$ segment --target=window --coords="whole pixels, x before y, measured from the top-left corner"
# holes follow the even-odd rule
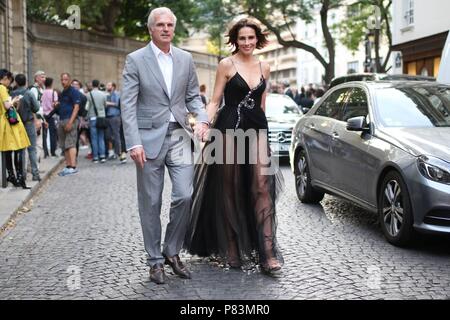
[[[345,101],[348,94],[351,89],[347,88],[343,88],[335,91],[329,96],[325,99],[316,111],[315,115],[327,117],[337,119],[339,120],[340,107]]]
[[[368,114],[368,103],[367,96],[364,90],[360,88],[354,88],[348,98],[346,103],[343,107],[342,117],[341,120],[347,122],[348,119],[355,117],[362,116],[366,117]]]
[[[403,6],[404,18],[405,26],[409,26],[414,24],[414,0],[403,0]]]
[[[376,104],[375,113],[378,120],[382,126],[389,127],[405,127],[409,128],[418,127],[450,127],[450,90],[447,86],[433,85],[418,85],[416,86],[400,86],[393,88],[385,88],[376,90]]]
[[[359,66],[358,61],[351,61],[353,62],[348,62],[347,65],[347,74],[356,73],[360,72],[359,71],[358,64]]]

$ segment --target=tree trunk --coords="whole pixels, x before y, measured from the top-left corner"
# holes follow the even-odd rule
[[[380,52],[379,54],[380,46],[380,32],[379,28],[374,30],[375,34],[375,72],[379,72],[383,73],[385,72],[382,68],[380,61]]]
[[[273,24],[263,15],[258,12],[257,8],[251,7],[247,13],[257,19],[276,35],[279,44],[285,47],[293,47],[304,50],[311,53],[321,64],[325,70],[325,78],[324,80],[328,85],[335,76],[335,51],[334,42],[327,23],[328,10],[330,5],[328,0],[324,0],[324,2],[320,13],[321,15],[322,30],[324,35],[329,54],[329,62],[327,62],[317,49],[303,42],[296,40],[285,40],[281,35],[281,30]]]
[[[107,33],[113,34],[116,21],[119,16],[121,12],[120,6],[122,1],[123,0],[112,0],[109,5],[103,10],[101,20],[96,22],[98,23],[93,27],[95,30]]]
[[[325,66],[324,64],[325,70],[325,81],[328,85],[335,76],[335,48],[334,41],[330,32],[327,21],[330,4],[330,0],[323,0],[322,7],[320,11],[322,29],[325,40],[326,45],[329,55],[329,61]]]
[[[389,48],[382,66],[383,72],[386,72],[387,65],[389,62],[392,49],[391,50],[392,44],[392,35],[390,27],[389,17],[388,12],[389,14],[390,7],[392,4],[392,0],[390,0],[386,6],[387,7],[382,8],[382,21],[384,21],[386,25],[386,35],[388,39],[388,42]]]

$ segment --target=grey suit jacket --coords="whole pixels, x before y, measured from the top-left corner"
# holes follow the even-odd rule
[[[191,112],[197,114],[197,121],[208,121],[200,95],[197,76],[191,54],[176,47],[172,47],[173,59],[173,72],[172,91],[169,97],[162,73],[159,67],[157,59],[153,52],[149,42],[147,46],[129,54],[127,58],[123,72],[123,85],[121,101],[121,111],[125,140],[127,149],[137,145],[143,145],[147,158],[152,159],[156,158],[160,151],[167,132],[171,112],[179,124],[192,136],[192,130],[186,122],[187,113],[186,108]]]

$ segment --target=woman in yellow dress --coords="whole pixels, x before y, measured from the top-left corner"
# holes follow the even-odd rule
[[[5,69],[0,69],[0,152],[4,152],[6,156],[6,166],[8,173],[7,181],[12,183],[14,186],[28,189],[25,183],[23,172],[23,167],[24,149],[30,145],[30,142],[24,126],[17,112],[18,123],[14,124],[10,124],[7,117],[6,112],[21,99],[18,97],[12,100],[9,95],[7,89],[13,80],[13,76],[12,73]],[[14,165],[17,176],[14,174],[13,163],[13,153],[14,155]]]

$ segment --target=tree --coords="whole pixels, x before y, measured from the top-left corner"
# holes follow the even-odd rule
[[[197,13],[197,19],[192,23],[192,27],[196,30],[202,29],[207,31],[210,37],[210,41],[208,44],[208,52],[219,55],[219,60],[227,53],[223,50],[224,44],[224,35],[227,23],[233,18],[233,10],[230,9],[223,0],[204,0],[198,4],[199,11]]]
[[[246,13],[254,17],[267,27],[270,31],[274,33],[279,43],[286,47],[293,47],[304,50],[311,53],[321,63],[325,70],[325,82],[328,83],[334,78],[335,72],[335,43],[328,24],[328,12],[340,6],[342,1],[338,0],[304,0],[300,1],[282,0],[248,0],[244,2],[243,7]],[[320,13],[321,25],[326,47],[328,52],[328,60],[315,48],[298,39],[296,35],[292,32],[291,27],[299,19],[309,22],[313,21],[312,12],[313,9],[320,7]],[[288,30],[290,34],[289,38],[283,37],[283,32]]]
[[[341,34],[346,36],[341,37],[340,40],[349,50],[356,51],[361,43],[364,42],[369,32],[373,32],[374,37],[375,65],[376,71],[383,73],[387,71],[387,65],[390,59],[392,42],[392,34],[390,28],[391,15],[390,14],[390,8],[392,4],[392,0],[361,0],[356,2],[349,7],[349,14],[346,20],[340,23],[337,27]],[[383,62],[381,62],[380,55],[380,42],[386,36],[389,48]],[[378,7],[379,11],[374,8]],[[379,12],[379,16],[375,13]]]
[[[149,12],[154,8],[162,6],[169,7],[177,17],[176,39],[175,41],[188,35],[188,26],[196,22],[200,11],[194,0],[155,0],[151,1],[145,0],[98,0],[94,1],[86,0],[29,0],[27,3],[28,16],[33,19],[46,22],[61,24],[67,19],[69,15],[66,11],[69,6],[74,4],[79,6],[81,10],[81,24],[83,29],[93,30],[99,32],[123,36],[131,37],[142,40],[148,40],[149,37],[146,25]]]
[[[62,24],[69,15],[66,11],[69,6],[74,5],[78,5],[81,10],[81,17],[82,27],[92,29],[101,32],[110,33],[114,33],[115,22],[121,12],[121,6],[124,2],[124,0],[99,0],[95,1],[81,0],[76,1],[70,0],[31,0],[27,2],[28,16],[36,20],[53,23]]]

